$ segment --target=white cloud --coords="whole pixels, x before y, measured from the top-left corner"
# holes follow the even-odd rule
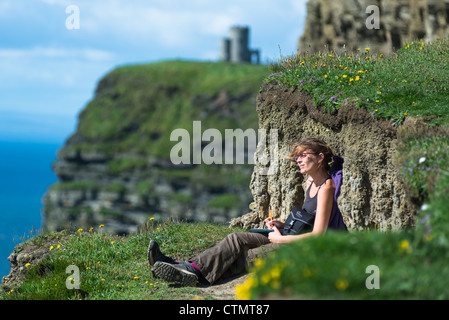
[[[78,80],[81,84],[85,73],[88,74],[90,70],[95,70],[97,66],[105,68],[105,64],[114,59],[114,54],[101,50],[86,48],[88,49],[77,49],[36,47],[29,49],[0,49],[0,68],[2,71],[0,74],[0,89],[15,86],[22,86],[27,85],[32,86],[34,82],[40,85],[47,83],[59,87],[75,87]]]
[[[225,12],[202,9],[189,2],[188,6],[183,5],[170,7],[165,4],[160,6],[150,5],[140,2],[130,5],[126,2],[113,1],[104,6],[97,3],[90,3],[84,8],[80,4],[81,28],[93,36],[103,36],[113,34],[126,41],[147,41],[154,44],[173,48],[186,46],[195,42],[196,38],[206,35],[222,36],[230,26],[238,22],[235,18]]]

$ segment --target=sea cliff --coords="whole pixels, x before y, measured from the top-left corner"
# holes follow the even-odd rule
[[[86,229],[102,224],[106,232],[121,234],[135,232],[137,227],[150,218],[177,218],[188,221],[205,222],[225,222],[248,211],[248,206],[252,201],[249,185],[252,167],[247,145],[235,149],[245,156],[243,164],[215,164],[195,163],[192,158],[198,155],[191,152],[188,163],[174,164],[171,158],[171,151],[179,142],[176,137],[172,140],[171,134],[176,130],[183,130],[193,136],[194,124],[200,125],[200,135],[209,128],[224,133],[226,129],[257,130],[257,115],[254,110],[256,97],[263,79],[268,73],[267,66],[181,61],[166,61],[152,64],[118,67],[99,81],[94,97],[80,113],[77,128],[58,153],[58,160],[52,165],[59,182],[49,187],[44,197],[43,224],[44,229],[50,231],[73,227]],[[208,145],[203,140],[200,149]],[[187,146],[190,151],[194,146]]]

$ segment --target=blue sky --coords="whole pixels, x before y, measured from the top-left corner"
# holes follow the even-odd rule
[[[226,37],[232,25],[247,25],[251,28],[250,47],[261,50],[263,63],[280,57],[280,48],[283,56],[296,52],[297,42],[303,31],[306,13],[305,0],[126,0],[0,0],[0,140],[19,141],[37,141],[63,143],[68,136],[75,131],[78,114],[92,97],[97,83],[104,75],[119,65],[156,62],[161,60],[174,59],[218,61],[219,55],[219,43],[221,38]],[[79,7],[80,29],[67,29],[66,22],[72,12],[66,13],[67,7],[72,5]]]

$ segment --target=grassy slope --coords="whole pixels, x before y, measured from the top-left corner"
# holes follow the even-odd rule
[[[48,258],[39,264],[33,263],[26,267],[27,271],[26,281],[18,287],[8,287],[0,292],[0,299],[23,300],[79,300],[123,300],[192,299],[197,298],[210,299],[195,288],[175,288],[164,282],[152,277],[151,272],[147,259],[147,250],[149,239],[157,240],[163,252],[170,256],[182,261],[211,246],[233,231],[239,231],[223,225],[207,224],[192,224],[172,222],[158,223],[152,220],[144,224],[138,234],[122,237],[104,234],[100,228],[96,227],[91,230],[67,231],[37,236],[18,246],[16,250],[22,249],[26,246],[36,244],[47,248],[50,254]],[[66,268],[71,265],[78,266],[80,273],[80,290],[67,290],[66,282],[73,272],[66,273]]]
[[[268,72],[268,67],[259,65],[241,65],[222,63],[178,61],[165,61],[153,64],[124,66],[114,70],[99,82],[96,97],[87,106],[80,115],[80,125],[78,129],[80,136],[88,142],[77,147],[104,149],[107,152],[125,151],[145,155],[149,154],[162,157],[169,158],[171,148],[175,143],[168,143],[172,131],[177,128],[186,128],[190,133],[193,120],[202,120],[203,130],[207,128],[216,128],[220,130],[227,128],[257,128],[258,119],[252,103],[242,103],[234,117],[220,117],[219,113],[208,112],[206,116],[202,115],[206,106],[197,98],[217,96],[224,89],[232,95],[248,93],[256,93]]]

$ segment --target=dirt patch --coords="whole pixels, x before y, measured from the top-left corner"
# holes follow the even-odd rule
[[[202,294],[202,298],[211,298],[217,300],[235,300],[236,298],[235,293],[235,289],[236,285],[243,283],[247,278],[249,274],[244,274],[228,279],[220,281],[213,285],[199,285],[198,289]]]

